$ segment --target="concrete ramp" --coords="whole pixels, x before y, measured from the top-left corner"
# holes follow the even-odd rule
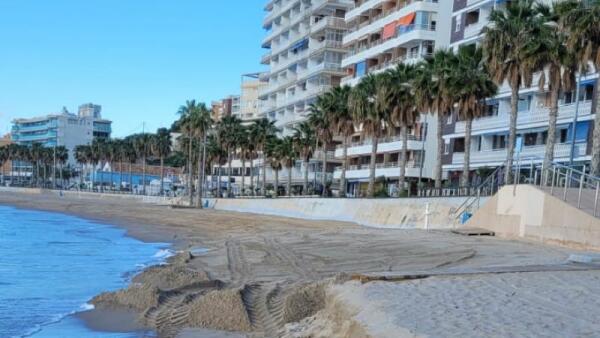
[[[529,185],[518,185],[515,190],[513,185],[504,187],[483,205],[464,226],[470,228],[483,228],[494,232],[498,236],[513,238],[520,238],[581,249],[600,250],[600,219],[565,202],[536,187]]]

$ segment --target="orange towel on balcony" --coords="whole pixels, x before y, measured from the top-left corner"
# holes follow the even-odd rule
[[[394,37],[396,33],[397,22],[395,21],[391,23],[384,26],[383,31],[383,36],[382,36],[384,40],[387,39]]]
[[[407,26],[413,23],[414,20],[417,13],[413,12],[399,19],[397,23],[398,23],[399,26]]]

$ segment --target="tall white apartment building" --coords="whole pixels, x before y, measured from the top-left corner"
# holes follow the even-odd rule
[[[561,162],[570,162],[572,156],[576,163],[584,164],[591,159],[591,143],[593,131],[593,122],[596,113],[592,101],[598,74],[589,74],[581,78],[578,99],[574,91],[561,93],[557,129],[557,143],[555,149],[555,160]],[[473,121],[472,132],[473,138],[471,144],[471,168],[475,170],[486,167],[495,167],[503,164],[506,160],[509,129],[510,101],[510,88],[506,85],[502,85],[497,96],[488,100],[485,117]],[[521,153],[516,155],[529,164],[541,162],[544,156],[549,118],[548,113],[550,101],[548,88],[537,88],[539,75],[534,77],[532,88],[523,88],[520,92],[517,130],[518,144],[522,144]],[[507,1],[489,0],[454,0],[452,11],[452,26],[449,45],[455,50],[464,45],[478,45],[484,37],[482,30],[489,22],[489,15],[493,9],[506,6]],[[465,123],[454,116],[443,126],[445,142],[444,168],[452,182],[459,180],[464,161],[464,150]],[[577,110],[576,124],[574,122]]]
[[[448,48],[450,33],[450,20],[451,0],[355,0],[353,9],[346,13],[345,20],[349,30],[343,40],[343,46],[348,50],[341,64],[346,74],[340,84],[353,86],[359,83],[365,75],[385,71],[400,63],[415,63],[432,55],[437,48]],[[437,125],[434,118],[423,114],[418,124],[409,130],[407,178],[413,183],[433,177],[435,164],[436,136]],[[369,176],[369,168],[372,140],[363,138],[358,132],[352,139],[352,143],[348,151],[350,158],[349,169],[346,173],[349,196],[357,196],[365,193]],[[400,169],[398,165],[402,142],[399,130],[395,130],[392,136],[379,140],[377,159],[376,177],[384,177],[389,183],[398,180]],[[336,158],[341,159],[343,151],[340,146],[335,153]],[[334,174],[335,180],[341,177],[341,167]],[[388,185],[392,191],[397,187],[397,183]]]
[[[262,57],[261,63],[269,66],[269,71],[262,76],[262,80],[268,82],[268,86],[262,91],[260,97],[263,101],[262,112],[270,119],[276,121],[276,125],[282,129],[283,134],[290,134],[293,126],[306,118],[309,106],[316,96],[325,92],[334,86],[339,85],[344,73],[341,67],[341,61],[344,55],[342,40],[346,30],[344,17],[348,9],[352,7],[353,0],[269,0],[265,7],[267,14],[262,24],[268,32],[261,45],[269,51]]]

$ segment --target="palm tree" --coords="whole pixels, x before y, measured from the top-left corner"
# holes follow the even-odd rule
[[[137,155],[137,158],[141,160],[142,164],[142,194],[145,195],[146,193],[146,175],[147,157],[150,153],[151,138],[149,133],[142,133],[133,136],[132,138],[134,149]]]
[[[207,151],[207,168],[213,169],[216,164],[218,166],[217,181],[219,186],[217,189],[217,193],[220,194],[221,168],[222,164],[223,164],[227,157],[227,153],[219,142],[217,135],[210,134],[207,139],[206,145]],[[212,175],[214,179],[215,175]]]
[[[310,123],[304,121],[297,124],[294,128],[294,136],[293,136],[295,148],[303,163],[304,168],[303,173],[303,195],[307,196],[309,194],[308,187],[308,179],[310,159],[312,158],[316,146],[316,142],[315,132]]]
[[[61,184],[61,186],[64,186],[63,174],[64,166],[68,161],[69,157],[69,153],[68,149],[64,146],[57,146],[55,149],[55,153],[56,159],[59,165],[59,173]]]
[[[43,150],[43,146],[39,143],[33,143],[29,149],[29,152],[35,172],[35,180],[33,178],[33,167],[32,170],[32,177],[31,184],[37,186],[35,187],[39,187],[39,181],[41,173],[40,172],[40,164],[43,154],[42,155]]]
[[[333,132],[343,138],[343,161],[342,170],[340,178],[339,197],[346,197],[347,184],[346,181],[346,173],[348,166],[348,145],[350,137],[355,133],[355,123],[349,109],[349,97],[352,90],[350,86],[343,86],[339,87],[335,87],[331,92],[333,103],[333,108],[330,115],[330,122]]]
[[[275,137],[270,137],[267,141],[265,147],[265,158],[268,162],[274,173],[274,196],[276,199],[279,195],[279,172],[282,167],[282,159],[280,150],[280,146],[281,140]]]
[[[258,143],[262,138],[261,131],[256,122],[247,127],[248,135],[248,139],[250,166],[250,187],[252,196],[256,196],[256,188],[258,184],[259,177],[257,177],[256,186],[254,178],[254,162],[258,157],[258,149],[259,151]]]
[[[138,159],[138,152],[137,154],[132,138],[126,138],[123,142],[122,157],[127,161],[128,165],[128,180],[130,192],[133,193],[133,172],[132,168],[133,164],[137,163]]]
[[[490,23],[483,31],[485,35],[482,45],[484,52],[484,56],[487,67],[496,83],[500,84],[506,81],[511,89],[511,104],[508,145],[505,176],[505,183],[510,184],[517,133],[517,121],[519,97],[519,89],[531,86],[533,73],[541,68],[539,54],[543,46],[540,31],[543,26],[535,6],[536,0],[522,0],[508,3],[505,10],[496,9],[492,11],[489,17]]]
[[[459,118],[465,121],[465,130],[464,159],[463,170],[461,178],[461,186],[465,187],[469,187],[470,158],[472,131],[472,126],[473,120],[482,116],[485,105],[485,99],[496,95],[497,91],[497,87],[491,78],[483,62],[483,53],[481,49],[469,46],[459,48],[457,56],[457,65],[450,80],[450,85],[456,94],[456,107]]]
[[[198,178],[197,176],[198,181],[196,195],[197,193],[196,205],[198,208],[202,208],[203,187],[204,183],[203,181],[205,169],[205,153],[206,149],[205,145],[208,134],[213,124],[213,121],[211,116],[211,112],[204,103],[199,103],[190,116],[191,120],[190,122],[194,132],[193,132],[198,142],[197,162]]]
[[[417,106],[419,111],[429,112],[436,115],[438,127],[437,130],[437,144],[436,165],[434,174],[435,178],[435,188],[439,190],[442,186],[442,176],[443,172],[442,163],[442,159],[444,152],[443,125],[445,118],[450,118],[455,96],[450,85],[450,80],[452,73],[456,66],[456,57],[451,51],[445,50],[440,50],[435,53],[431,59],[427,59],[417,66],[415,73],[414,87]]]
[[[91,153],[92,151],[90,146],[88,145],[80,145],[75,147],[75,157],[76,161],[80,164],[79,183],[80,188],[83,184],[84,169],[84,165],[89,165],[89,164],[91,160]]]
[[[587,0],[583,1],[570,1],[571,10],[561,14],[561,25],[566,32],[567,36],[567,45],[569,50],[573,51],[578,62],[578,70],[580,74],[588,72],[589,70],[588,63],[593,64],[596,72],[600,71],[600,28],[598,24],[598,19],[600,16],[600,0]],[[591,174],[597,177],[600,176],[600,76],[596,81],[593,101],[596,106],[594,110],[596,113],[592,145]]]
[[[400,171],[398,184],[399,190],[399,196],[401,196],[404,190],[406,173],[408,140],[408,128],[414,126],[419,117],[419,113],[417,107],[414,103],[413,94],[411,83],[415,75],[415,67],[410,65],[403,64],[399,64],[396,68],[389,70],[386,77],[389,89],[388,98],[388,104],[391,108],[388,125],[401,128],[402,143],[402,147],[398,162]]]
[[[161,179],[160,188],[160,195],[162,196],[164,193],[164,159],[170,154],[171,150],[171,136],[169,130],[166,128],[159,128],[156,133],[152,138],[151,148],[153,155],[160,159],[160,181]]]
[[[308,121],[315,133],[316,138],[320,147],[320,151],[322,152],[322,171],[321,175],[322,197],[327,197],[327,153],[329,144],[332,143],[333,135],[330,122],[335,103],[334,98],[330,92],[329,92],[317,97],[315,102],[310,105],[309,109],[310,113],[308,117]]]
[[[181,106],[178,111],[180,118],[177,123],[180,127],[184,137],[187,139],[188,152],[187,157],[188,162],[187,165],[188,172],[187,189],[189,200],[189,206],[194,206],[193,200],[194,196],[193,191],[193,152],[193,139],[195,135],[195,128],[193,118],[198,112],[198,105],[195,100],[188,100],[185,105]]]
[[[293,137],[289,136],[282,138],[278,144],[277,152],[280,158],[282,166],[285,166],[288,170],[287,186],[286,191],[288,197],[291,197],[292,191],[292,181],[293,169],[296,161],[298,157],[298,153],[296,149]]]
[[[386,95],[382,95],[385,88],[382,82],[382,78],[369,74],[361,80],[357,86],[353,88],[349,96],[349,107],[353,114],[353,118],[360,127],[360,132],[364,138],[370,137],[372,141],[369,181],[367,192],[367,197],[373,198],[375,193],[375,174],[378,143],[379,138],[383,136],[385,130],[383,121],[387,120],[386,116],[388,112],[383,99]]]
[[[1,184],[4,185],[5,183],[5,169],[4,167],[7,162],[9,158],[8,146],[3,146],[1,147],[0,148],[0,168],[2,168],[2,179]]]
[[[255,137],[255,144],[257,149],[262,155],[262,179],[261,194],[264,195],[266,194],[266,168],[267,164],[266,147],[269,140],[274,137],[280,131],[275,125],[275,121],[269,121],[266,117],[256,121],[252,127],[254,129],[253,134]]]
[[[239,156],[241,160],[242,167],[241,172],[241,195],[245,195],[245,189],[246,161],[250,159],[251,167],[253,158],[254,146],[251,144],[250,139],[249,128],[244,127],[246,126],[241,126],[239,133],[237,137],[237,144],[238,148]]]
[[[242,127],[241,121],[238,117],[234,116],[225,116],[218,124],[218,130],[219,140],[227,152],[228,156],[228,175],[227,192],[227,196],[230,197],[232,193],[231,188],[232,162],[233,160],[233,155],[236,149],[237,149],[239,137],[241,133]]]

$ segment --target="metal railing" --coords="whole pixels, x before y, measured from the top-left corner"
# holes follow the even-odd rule
[[[580,171],[574,167],[554,163],[549,167],[544,169],[543,165],[535,168],[532,172],[533,177],[530,177],[531,183],[570,204],[578,208],[591,214],[595,217],[600,217],[600,178],[587,173],[584,165]],[[519,182],[520,177],[517,177],[517,182]]]

